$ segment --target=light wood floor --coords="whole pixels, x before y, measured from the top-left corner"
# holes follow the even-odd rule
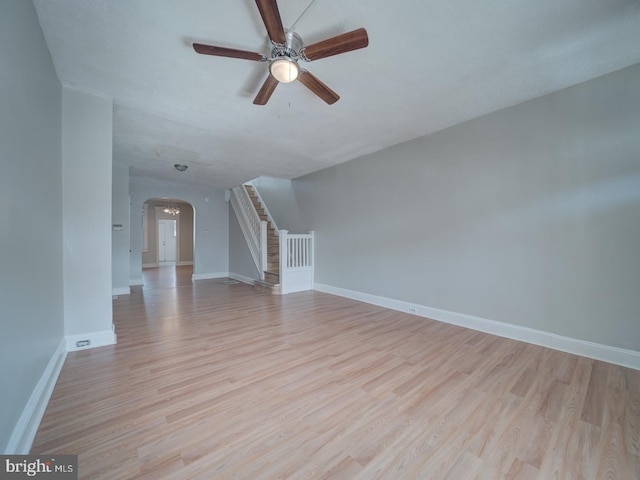
[[[146,287],[113,302],[118,345],[69,354],[36,438],[32,453],[79,454],[80,478],[217,479],[473,479],[640,479],[640,372],[428,320],[317,292],[306,292],[279,297],[258,292],[243,284],[226,285],[220,280],[190,281],[190,268],[163,268],[144,271]]]

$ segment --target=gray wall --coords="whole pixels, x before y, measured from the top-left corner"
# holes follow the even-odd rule
[[[255,264],[238,220],[231,204],[229,204],[229,270],[230,274],[234,274],[249,279],[256,280],[260,278],[259,272]]]
[[[0,322],[3,331],[0,337],[0,383],[3,387],[0,402],[0,451],[4,453],[10,435],[32,392],[63,336],[62,193],[61,158],[61,89],[32,4],[27,1],[2,1],[0,5],[0,155],[2,162],[0,181]]]
[[[113,165],[112,192],[112,223],[122,225],[122,230],[112,230],[112,288],[114,294],[129,292],[129,253],[130,231],[130,211],[129,188],[129,172],[127,166]]]
[[[252,181],[252,182],[262,198],[279,229],[285,229],[294,234],[304,233],[308,232],[297,202],[291,180],[268,177],[260,177]]]
[[[194,243],[194,275],[199,276],[224,275],[228,274],[228,206],[225,200],[225,191],[203,186],[199,187],[186,185],[173,182],[130,176],[131,211],[131,236],[130,283],[133,285],[142,283],[142,204],[149,199],[166,197],[179,199],[192,204],[194,211],[195,236]]]
[[[179,228],[178,232],[179,238],[179,248],[177,258],[179,262],[193,262],[193,227],[194,211],[191,205],[185,204],[181,206],[181,211],[179,215],[179,223],[178,221]]]
[[[640,64],[626,69],[295,180],[294,187],[307,226],[316,232],[316,283],[334,286],[546,331],[564,336],[639,351],[640,343]]]

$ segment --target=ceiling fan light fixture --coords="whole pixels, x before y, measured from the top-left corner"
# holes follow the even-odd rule
[[[269,69],[272,76],[281,83],[291,83],[297,79],[300,71],[299,67],[295,61],[288,57],[282,56],[271,62]]]

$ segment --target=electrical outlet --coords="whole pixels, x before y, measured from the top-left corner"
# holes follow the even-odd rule
[[[88,339],[84,340],[76,341],[75,345],[77,349],[78,348],[85,347],[90,345],[90,341],[91,340]]]
[[[413,306],[411,308],[410,306],[408,310],[409,312],[409,313],[413,314],[417,314],[417,308]]]

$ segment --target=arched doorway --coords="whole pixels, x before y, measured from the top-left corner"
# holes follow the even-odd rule
[[[182,277],[190,277],[193,273],[195,257],[194,252],[194,240],[195,210],[190,203],[177,198],[168,197],[148,198],[143,204],[142,270],[165,267],[171,268],[180,273]],[[151,278],[149,274],[142,277]],[[175,273],[171,274],[175,277]]]

